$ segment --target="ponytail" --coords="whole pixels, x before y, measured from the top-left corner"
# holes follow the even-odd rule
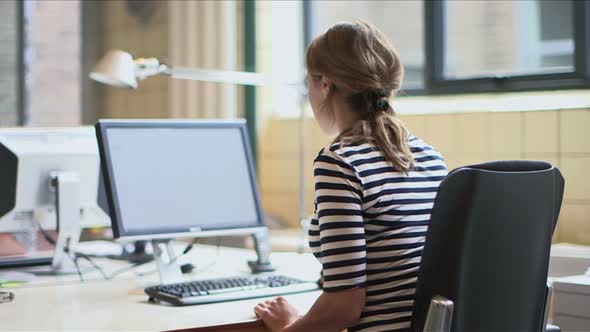
[[[395,116],[393,109],[389,108],[392,114],[386,114],[389,112],[379,112],[374,116],[369,118],[370,127],[377,146],[385,155],[385,159],[392,163],[396,169],[406,174],[415,168],[415,164],[408,142],[409,133],[402,122]]]

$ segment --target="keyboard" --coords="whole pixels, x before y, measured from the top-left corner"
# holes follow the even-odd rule
[[[260,275],[254,275],[224,278],[193,281],[189,282],[154,286],[145,288],[145,293],[150,297],[150,301],[157,300],[180,306],[221,302],[271,296],[273,296],[319,290],[319,286],[314,282],[304,281],[280,275],[272,274],[262,274]]]

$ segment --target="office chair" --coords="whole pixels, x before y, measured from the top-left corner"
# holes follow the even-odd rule
[[[433,208],[417,282],[414,312],[412,326],[412,331],[559,331],[558,327],[546,325],[551,292],[547,280],[551,241],[561,205],[564,187],[564,179],[558,169],[546,162],[528,161],[497,161],[454,169],[441,183]]]

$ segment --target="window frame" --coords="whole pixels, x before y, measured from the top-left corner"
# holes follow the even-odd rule
[[[546,73],[542,74],[495,76],[484,76],[476,78],[458,79],[452,79],[444,77],[445,52],[445,26],[446,22],[445,11],[446,0],[438,1],[424,1],[425,8],[425,52],[426,56],[425,69],[425,91],[429,94],[475,93],[492,92],[504,92],[585,88],[590,88],[590,62],[587,58],[590,54],[589,45],[590,25],[586,18],[590,19],[590,3],[585,1],[572,1],[573,18],[574,46],[574,71],[566,73]]]
[[[16,19],[17,31],[17,39],[16,43],[17,53],[17,66],[16,70],[17,74],[17,93],[16,126],[25,126],[29,125],[31,116],[29,107],[30,103],[29,97],[30,91],[30,58],[28,55],[30,52],[30,33],[27,24],[30,24],[31,15],[27,1],[16,1],[16,7],[17,15]]]
[[[243,45],[244,49],[243,56],[244,67],[246,72],[256,72],[256,28],[256,1],[244,1],[242,17],[243,21]],[[244,116],[247,122],[248,134],[256,172],[258,171],[258,153],[257,117],[257,109],[256,86],[250,86],[248,85],[243,87],[244,95]]]
[[[545,90],[579,89],[590,88],[590,1],[580,1],[572,0],[574,43],[574,71],[565,73],[545,73],[521,75],[501,75],[459,79],[444,78],[445,50],[445,7],[448,0],[423,0],[424,12],[424,54],[423,81],[424,87],[419,89],[402,89],[400,96],[446,95],[453,94],[536,91]],[[303,1],[304,11],[305,47],[310,44],[312,20],[309,16],[313,10],[310,1]]]

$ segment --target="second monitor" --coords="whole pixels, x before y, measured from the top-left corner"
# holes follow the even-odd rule
[[[81,228],[109,226],[110,220],[100,205],[100,166],[95,134],[92,127],[74,127],[72,128],[1,128],[0,136],[0,267],[26,266],[51,263],[54,272],[76,271],[71,258],[77,242]],[[59,229],[59,234],[51,233]]]
[[[100,120],[96,127],[114,236],[130,239],[170,239],[181,236],[214,236],[240,234],[254,234],[259,260],[250,266],[256,271],[270,270],[268,246],[266,242],[266,230],[258,192],[255,171],[249,144],[245,121],[142,120]]]

